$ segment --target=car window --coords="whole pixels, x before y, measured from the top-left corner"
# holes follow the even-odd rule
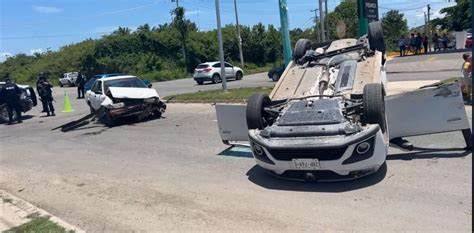
[[[232,67],[232,65],[226,62],[225,65],[225,67]]]
[[[217,63],[212,66],[212,67],[216,68],[220,67],[220,63]]]
[[[109,87],[123,87],[142,88],[147,88],[147,85],[140,79],[136,77],[132,77],[134,78],[128,78],[112,80],[108,80],[104,81],[104,89],[105,93],[107,93],[109,89]]]
[[[209,67],[209,65],[207,64],[199,64],[197,67],[197,69],[201,69]]]
[[[91,89],[91,91],[95,92],[96,94],[96,92],[101,90],[101,81],[97,80],[98,81],[95,81]]]

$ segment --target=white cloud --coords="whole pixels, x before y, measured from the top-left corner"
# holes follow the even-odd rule
[[[33,10],[40,13],[44,13],[48,14],[53,13],[58,13],[63,11],[63,9],[55,7],[43,6],[32,6]]]
[[[4,62],[5,61],[7,57],[11,57],[12,55],[11,53],[7,52],[0,52],[0,62]]]
[[[185,12],[185,16],[189,16],[201,14],[204,12],[200,10],[195,10],[193,11],[189,11]]]
[[[38,49],[30,49],[30,53],[28,54],[33,55],[36,53],[40,53],[40,54],[45,52],[45,50],[41,48],[36,48]]]

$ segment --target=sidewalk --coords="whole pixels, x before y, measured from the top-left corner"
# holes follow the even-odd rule
[[[41,231],[50,232],[62,232],[60,231],[68,232],[72,231],[76,233],[86,232],[78,228],[67,223],[63,220],[52,215],[44,210],[37,207],[25,201],[2,190],[0,190],[0,233],[21,225],[25,231],[34,232],[41,227]]]

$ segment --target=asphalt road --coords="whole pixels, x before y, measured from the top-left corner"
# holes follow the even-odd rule
[[[397,57],[387,62],[387,74],[389,81],[400,81],[423,80],[441,80],[454,77],[461,77],[461,66],[463,62],[462,55],[465,52],[457,52],[455,53],[443,53],[423,55],[408,56],[402,57]]]
[[[466,232],[472,230],[472,154],[459,149],[445,149],[465,147],[460,132],[409,138],[416,146],[442,149],[409,153],[390,148],[387,165],[374,175],[351,182],[318,184],[284,181],[273,178],[259,168],[247,152],[231,151],[219,141],[214,106],[207,104],[170,104],[164,118],[109,128],[96,122],[65,134],[51,129],[87,114],[88,110],[83,100],[72,99],[74,113],[57,112],[57,117],[43,117],[38,107],[29,112],[23,124],[9,126],[0,124],[0,187],[58,216],[72,224],[91,232],[168,231],[330,231],[455,231]],[[174,93],[190,88],[218,88],[218,86],[183,86],[189,79],[156,84],[160,93]],[[62,110],[62,91],[67,90],[71,96],[74,89],[67,88],[57,92],[57,108]],[[467,107],[468,118],[471,119],[472,109]],[[234,83],[245,84],[245,79]]]

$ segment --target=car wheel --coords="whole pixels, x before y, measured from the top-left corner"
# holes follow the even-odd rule
[[[364,85],[363,94],[363,124],[378,124],[383,132],[385,132],[386,128],[385,110],[384,93],[382,84],[378,83],[373,83]]]
[[[199,85],[201,85],[205,82],[201,81],[197,81],[195,82]]]
[[[63,87],[63,85],[60,81],[59,83],[59,86],[62,87]]]
[[[369,23],[368,28],[368,37],[370,49],[379,51],[385,54],[386,48],[385,44],[384,39],[382,24],[380,21],[375,21],[377,22],[373,22]]]
[[[216,84],[216,83],[220,82],[221,78],[220,80],[220,75],[216,73],[217,74],[213,74],[212,79],[212,83]]]
[[[3,122],[7,122],[9,121],[7,105],[5,104],[1,105],[0,106],[0,121]],[[16,121],[18,117],[15,110],[14,112],[13,110],[13,121]]]
[[[276,81],[275,82],[279,80],[280,76],[279,74],[275,72],[275,73],[272,74],[272,79],[271,77],[272,81]]]
[[[270,106],[271,102],[270,98],[266,94],[262,93],[256,93],[249,98],[247,104],[246,113],[246,117],[248,129],[263,129],[268,125],[268,121],[266,120],[265,115],[264,108]]]
[[[310,49],[311,48],[311,44],[310,40],[306,39],[299,39],[296,44],[295,47],[294,52],[294,56],[293,56],[295,60],[298,60],[303,57],[306,53],[306,51]]]
[[[241,80],[243,76],[242,72],[238,71],[236,74],[236,78],[235,76],[236,80]]]

